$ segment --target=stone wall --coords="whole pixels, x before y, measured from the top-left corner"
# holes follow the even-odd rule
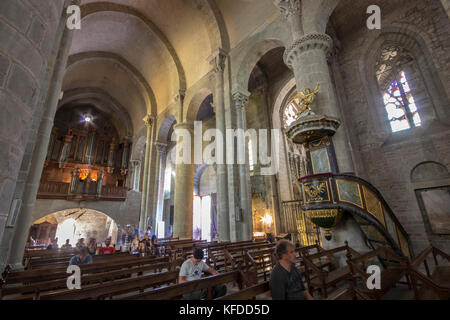
[[[368,180],[378,188],[410,236],[414,253],[417,254],[427,246],[429,237],[425,232],[423,220],[410,178],[412,168],[425,161],[436,161],[450,169],[450,132],[448,107],[448,93],[450,86],[450,63],[448,53],[450,48],[449,29],[449,20],[439,1],[430,0],[408,1],[408,6],[398,6],[396,10],[389,12],[383,12],[382,28],[381,32],[368,30],[363,28],[340,39],[341,51],[338,56],[342,82],[338,86],[343,88],[340,100],[349,103],[341,106],[351,137],[353,148],[361,162],[356,166],[358,175]],[[422,126],[401,132],[391,133],[389,124],[376,83],[374,74],[370,75],[367,70],[374,70],[375,66],[367,64],[368,51],[378,50],[373,45],[377,43],[377,39],[387,33],[392,33],[399,32],[390,39],[397,39],[400,43],[406,34],[410,40],[403,45],[414,45],[411,41],[416,41],[421,53],[419,57],[413,57],[429,72],[437,71],[429,79],[423,74],[427,88],[412,88],[412,92],[426,89],[433,100],[436,117],[428,119]],[[450,241],[446,238],[433,238],[434,244],[448,252],[450,248]],[[422,106],[418,105],[419,113]]]
[[[34,144],[28,144],[39,126],[45,100],[57,53],[55,49],[61,36],[60,20],[62,11],[63,1],[9,0],[0,1],[0,146],[0,210],[0,239],[2,239],[6,221],[14,196],[20,197],[21,191],[16,189],[16,185],[20,180],[22,187],[28,173],[29,164]],[[4,263],[6,251],[2,246],[0,262]]]

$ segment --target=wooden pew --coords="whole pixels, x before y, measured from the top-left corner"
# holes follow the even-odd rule
[[[306,246],[296,246],[295,252],[297,253],[296,266],[303,274],[305,266],[302,257],[304,255],[312,256],[314,253],[320,253],[326,251],[320,245],[316,243],[317,244]],[[324,254],[326,255],[321,255],[313,261],[316,266],[321,269],[328,268],[331,266],[331,260],[332,254]]]
[[[437,298],[441,300],[446,300],[450,299],[450,266],[439,265],[438,260],[438,255],[448,262],[450,262],[450,256],[444,252],[435,247],[430,242],[430,246],[418,255],[416,259],[412,261],[408,268],[408,270],[414,292],[415,299],[430,299]],[[427,260],[431,254],[433,256],[435,267],[431,273]],[[420,266],[423,264],[426,274],[420,271]],[[422,288],[418,287],[421,282]]]
[[[212,300],[212,288],[217,285],[233,282],[238,283],[239,289],[243,288],[241,272],[237,270],[213,276],[206,277],[199,280],[191,281],[185,283],[173,285],[168,287],[161,288],[124,298],[120,300],[164,300],[179,299],[185,294],[204,289],[208,289],[208,299]]]
[[[135,274],[139,276],[143,274],[151,271],[155,272],[161,270],[174,271],[184,262],[180,260],[179,261],[169,262],[164,262],[146,265],[111,271],[82,275],[81,282],[82,287],[97,283],[103,284],[107,282],[119,279],[128,278]],[[61,278],[61,279],[39,282],[18,286],[0,288],[0,297],[22,294],[29,298],[37,299],[42,293],[53,290],[61,289],[67,287],[66,278]]]
[[[304,264],[304,275],[311,293],[315,290],[319,290],[324,298],[328,297],[327,289],[331,287],[336,287],[337,284],[347,279],[351,269],[347,266],[331,271],[326,271],[320,268],[315,262],[315,260],[319,260],[324,257],[328,257],[331,261],[332,256],[337,253],[342,252],[351,253],[359,257],[359,253],[349,247],[347,241],[345,245],[340,247],[329,250],[325,250],[315,254],[309,255],[305,252],[302,252],[302,257]]]
[[[40,259],[35,261],[31,260],[27,270],[33,270],[47,268],[50,266],[53,268],[68,266],[70,260],[75,254],[69,256],[61,258],[47,259]],[[93,256],[93,263],[101,262],[106,260],[110,261],[117,260],[115,261],[126,259],[130,257],[130,253],[126,252],[122,253],[123,252],[115,254],[107,255],[97,255]]]
[[[35,270],[30,270],[11,272],[7,274],[4,280],[7,284],[22,283],[30,283],[54,280],[63,278],[67,278],[67,267],[63,267],[59,268],[51,268]],[[152,257],[143,257],[130,255],[130,258],[122,261],[105,262],[95,263],[87,265],[81,265],[80,267],[83,274],[88,274],[116,270],[140,265],[153,264],[160,262],[169,262],[169,257],[163,257],[158,258]]]
[[[409,287],[411,287],[408,278],[408,262],[407,258],[398,256],[390,247],[384,247],[353,258],[350,252],[347,253],[347,263],[350,270],[351,278],[349,278],[354,289],[371,299],[380,300],[384,294],[385,294],[399,282],[403,276],[406,276]],[[367,279],[371,276],[366,271],[366,263],[380,256],[384,258],[383,260],[386,265],[386,269],[381,272],[381,288],[369,290],[366,285]],[[361,285],[358,286],[357,281],[359,277],[362,281]]]
[[[270,292],[269,281],[264,281],[264,282],[252,286],[235,293],[229,294],[222,297],[217,298],[214,300],[255,300],[257,295],[265,294],[270,297]]]
[[[40,296],[39,300],[94,300],[110,298],[111,299],[115,296],[136,292],[138,291],[142,293],[146,289],[158,287],[162,285],[172,284],[177,282],[179,271],[171,271],[133,278],[108,282],[98,285],[84,286],[79,290],[65,290],[61,292],[49,293]]]

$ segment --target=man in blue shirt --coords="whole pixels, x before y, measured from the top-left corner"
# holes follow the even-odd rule
[[[92,264],[92,257],[89,253],[87,247],[81,247],[80,249],[80,253],[77,255],[73,256],[70,260],[69,265],[79,265]]]

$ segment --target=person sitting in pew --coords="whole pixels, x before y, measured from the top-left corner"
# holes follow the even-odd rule
[[[201,279],[202,273],[207,272],[213,275],[218,275],[218,272],[214,268],[210,267],[203,261],[204,255],[203,250],[199,248],[195,249],[192,257],[184,262],[181,267],[179,275],[179,284],[187,282]],[[202,289],[197,291],[182,295],[187,300],[203,300],[207,299],[208,294],[206,289]],[[213,299],[220,297],[225,295],[227,291],[226,285],[217,285],[212,288]]]
[[[311,295],[304,285],[300,271],[296,268],[295,263],[296,256],[295,247],[292,243],[286,240],[280,240],[276,247],[276,253],[279,259],[279,261],[272,270],[269,284],[272,298],[274,300],[305,300],[305,298],[309,300],[315,300]]]
[[[97,240],[94,238],[90,238],[87,248],[89,253],[91,256],[95,256],[97,252]]]
[[[89,253],[87,247],[83,247],[80,249],[80,253],[72,257],[69,262],[69,266],[72,265],[79,265],[92,264],[93,260],[92,261],[92,257]]]
[[[159,249],[157,245],[158,243],[158,239],[156,235],[153,235],[151,239],[152,250],[152,254],[158,256],[160,255]]]
[[[57,250],[59,249],[56,238],[55,240],[54,240],[47,246],[47,250]]]
[[[72,245],[70,243],[70,239],[66,239],[66,243],[64,245],[63,244],[61,248],[64,249],[71,249],[72,247]]]
[[[100,256],[101,255],[108,254],[114,254],[115,252],[115,248],[111,243],[111,237],[108,237],[105,241],[104,246],[101,247],[99,251]]]
[[[135,239],[131,242],[130,249],[129,249],[131,254],[139,254],[140,241],[139,234],[136,234],[135,237]]]
[[[84,242],[84,238],[80,238],[76,244],[76,248],[78,249],[82,249],[81,248],[86,246]]]

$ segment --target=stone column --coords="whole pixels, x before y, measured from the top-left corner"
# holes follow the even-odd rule
[[[46,106],[37,135],[36,145],[32,155],[32,161],[22,199],[22,207],[17,220],[14,233],[14,238],[11,244],[11,248],[8,262],[16,269],[23,269],[22,262],[26,240],[31,222],[33,210],[43,168],[47,153],[57,107],[61,94],[61,89],[73,36],[74,32],[65,28],[62,38],[56,64],[51,83],[51,88],[48,94],[46,102]]]
[[[225,165],[226,155],[225,132],[226,134],[225,117],[224,86],[224,77],[225,61],[226,57],[225,53],[220,50],[209,62],[213,65],[215,77],[215,90],[213,99],[216,118],[216,130],[222,133],[224,141],[222,155],[223,153],[223,159],[222,163],[217,163],[216,179],[217,187],[217,211],[218,227],[219,241],[230,241],[229,215],[232,214],[229,209],[228,196],[228,179],[227,166]],[[219,152],[217,148],[215,152]]]
[[[148,183],[150,159],[151,144],[152,138],[152,127],[154,124],[154,117],[148,114],[143,120],[147,128],[147,137],[145,153],[145,158],[143,175],[142,190],[142,195],[140,215],[139,228],[141,231],[145,231],[146,226],[148,197]]]
[[[238,164],[239,178],[239,193],[240,197],[241,219],[238,230],[237,237],[238,240],[251,240],[253,233],[251,202],[250,173],[247,153],[247,143],[245,138],[243,145],[241,144],[239,138],[237,147],[238,153],[243,153],[245,156],[245,164]],[[245,107],[247,104],[250,93],[242,90],[233,92],[233,98],[237,122],[237,129],[241,129],[245,132],[247,130],[246,119],[246,112]]]
[[[163,221],[164,196],[165,175],[167,156],[167,144],[157,142],[156,144],[159,154],[159,167],[158,186],[157,201],[157,205],[155,223],[155,234],[156,236],[158,231],[157,228],[158,228],[157,224],[159,221]]]
[[[187,144],[178,140],[176,148],[177,148],[176,154],[177,160],[175,182],[175,198],[173,236],[181,239],[186,238],[192,238],[193,234],[193,189],[194,175],[193,152],[193,132],[194,128],[192,123],[182,123],[174,126],[175,130],[183,129],[188,131],[191,136],[191,141],[189,141],[191,149],[191,158],[189,163],[181,163],[179,148],[181,144],[187,145]]]
[[[295,41],[286,51],[284,57],[285,62],[293,71],[296,79],[297,91],[303,91],[307,88],[314,89],[319,82],[320,86],[320,90],[316,101],[313,105],[313,111],[317,114],[321,114],[338,118],[342,118],[335,94],[333,85],[327,60],[327,56],[332,49],[333,42],[331,38],[325,34],[316,33],[306,35]],[[333,138],[334,147],[337,159],[339,170],[342,173],[353,173],[354,169],[347,137],[345,131],[342,127]]]

